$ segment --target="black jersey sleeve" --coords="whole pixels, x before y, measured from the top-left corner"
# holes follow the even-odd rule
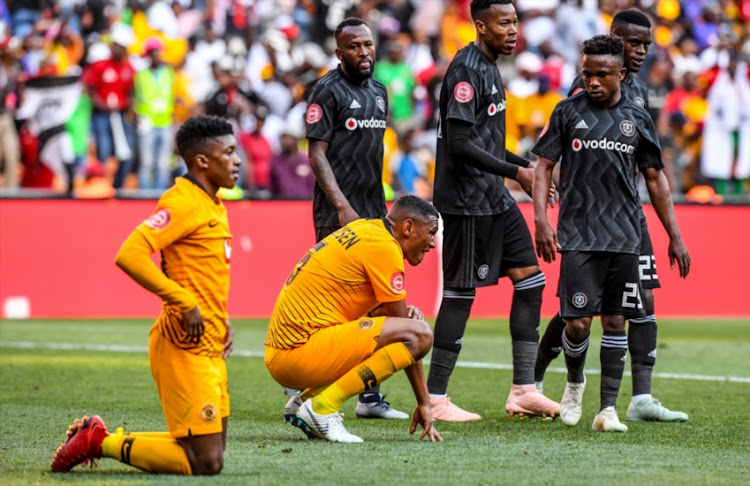
[[[311,94],[308,103],[308,107],[306,113],[306,129],[308,138],[330,142],[333,136],[335,115],[336,111],[336,100],[334,94],[328,87],[318,83]]]
[[[531,151],[534,154],[556,162],[558,162],[563,153],[565,133],[565,125],[563,109],[560,102],[554,109],[549,121],[546,131],[544,131]]]
[[[472,124],[449,118],[447,130],[447,141],[448,147],[452,154],[465,161],[466,164],[471,165],[483,171],[514,179],[518,173],[519,165],[499,159],[478,146],[472,141],[471,134]]]
[[[476,115],[480,102],[478,94],[480,92],[481,80],[479,74],[474,70],[467,68],[465,64],[458,63],[447,75],[444,83],[446,83],[447,103],[445,117],[446,120],[459,120],[473,124],[476,122]]]
[[[641,171],[647,168],[663,169],[664,167],[661,155],[661,150],[660,145],[654,124],[649,114],[644,110],[639,107],[639,121],[636,127],[640,136],[640,141],[635,156]]]

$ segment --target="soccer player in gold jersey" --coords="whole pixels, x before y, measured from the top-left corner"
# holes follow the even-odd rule
[[[404,279],[404,259],[416,266],[435,245],[439,214],[433,206],[414,196],[404,196],[398,200],[384,219],[358,219],[327,236],[305,254],[290,274],[276,302],[265,342],[265,362],[273,378],[284,387],[306,390],[300,395],[292,397],[285,409],[285,418],[302,429],[308,435],[336,442],[362,442],[361,438],[345,431],[339,411],[347,399],[372,388],[399,370],[404,368],[417,400],[409,432],[414,434],[418,424],[424,427],[420,439],[426,436],[432,441],[443,440],[433,425],[428,394],[421,360],[432,347],[432,332],[418,308],[407,306]]]
[[[214,475],[222,470],[229,412],[229,400],[225,360],[232,349],[233,332],[227,316],[231,238],[225,206],[217,196],[219,188],[232,188],[238,179],[240,162],[232,126],[220,117],[200,116],[187,120],[176,133],[176,145],[189,170],[158,201],[156,211],[126,239],[116,257],[116,264],[139,284],[162,299],[162,311],[150,332],[149,351],[151,367],[166,418],[169,432],[123,433],[122,428],[110,435],[101,417],[95,416],[76,420],[69,429],[67,438],[52,458],[51,470],[57,472],[66,472],[76,465],[102,457],[109,457],[151,473],[194,475]],[[149,257],[156,251],[161,252],[161,272]]]

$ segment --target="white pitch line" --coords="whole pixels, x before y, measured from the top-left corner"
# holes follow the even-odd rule
[[[69,351],[93,351],[147,353],[149,348],[142,346],[137,346],[65,343],[17,341],[12,342],[0,341],[0,347],[8,348],[64,350]],[[750,383],[750,377],[688,374],[684,373],[674,373],[654,372],[653,376],[658,378],[684,380],[742,383]],[[481,369],[508,370],[514,369],[511,364],[505,364],[478,362],[458,361],[455,367]],[[234,350],[231,355],[252,358],[264,357],[264,351],[242,350]],[[549,368],[547,372],[562,373],[567,373],[566,368]],[[599,370],[587,370],[585,373],[595,375],[600,374]],[[423,364],[429,364],[431,361],[424,359]],[[624,376],[631,376],[630,372],[626,371]]]

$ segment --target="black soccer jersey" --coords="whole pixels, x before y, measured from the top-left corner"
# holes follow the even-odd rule
[[[663,168],[660,148],[654,125],[648,113],[624,96],[614,108],[606,109],[593,101],[585,91],[559,102],[551,117],[548,129],[540,138],[531,152],[554,161],[560,161],[560,212],[558,220],[558,239],[563,251],[600,251],[639,254],[640,232],[639,216],[640,206],[636,183],[639,168]]]
[[[386,213],[385,199],[382,182],[384,148],[383,144],[388,108],[386,87],[375,79],[370,79],[362,86],[354,83],[345,76],[339,67],[323,76],[316,84],[309,97],[306,118],[307,138],[328,141],[327,157],[339,187],[355,211],[363,218],[383,218]],[[339,226],[338,212],[316,181],[313,205],[314,227]]]
[[[622,95],[633,101],[639,106],[647,110],[649,109],[648,100],[648,87],[635,73],[628,73],[625,78],[621,83],[621,89]],[[568,93],[568,97],[581,90],[585,91],[585,86],[583,82],[582,74],[579,74],[574,81]]]
[[[499,214],[515,203],[506,188],[502,176],[483,171],[451,155],[447,145],[446,121],[450,119],[459,120],[472,124],[470,139],[480,148],[500,159],[506,159],[505,142],[506,129],[505,122],[506,96],[497,65],[473,43],[458,51],[448,68],[441,90],[440,99],[440,122],[438,130],[434,195],[434,204],[439,211],[448,214],[476,216]]]

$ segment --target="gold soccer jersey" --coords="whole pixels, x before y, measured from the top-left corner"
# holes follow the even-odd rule
[[[282,349],[293,349],[302,345],[319,329],[354,320],[364,316],[382,302],[395,302],[405,299],[403,251],[386,226],[387,221],[378,219],[360,219],[331,234],[306,253],[291,273],[276,302],[265,342],[266,346]]]
[[[159,200],[154,214],[135,229],[150,243],[152,252],[161,251],[162,269],[165,275],[185,289],[186,298],[177,303],[164,302],[162,312],[154,325],[159,332],[178,347],[192,353],[207,356],[220,356],[225,341],[231,252],[231,240],[226,209],[220,200],[216,204],[201,186],[187,178],[179,177],[172,188],[165,192]],[[195,304],[198,308],[204,320],[205,332],[198,344],[185,342],[186,331],[181,322],[181,312],[191,310]]]

